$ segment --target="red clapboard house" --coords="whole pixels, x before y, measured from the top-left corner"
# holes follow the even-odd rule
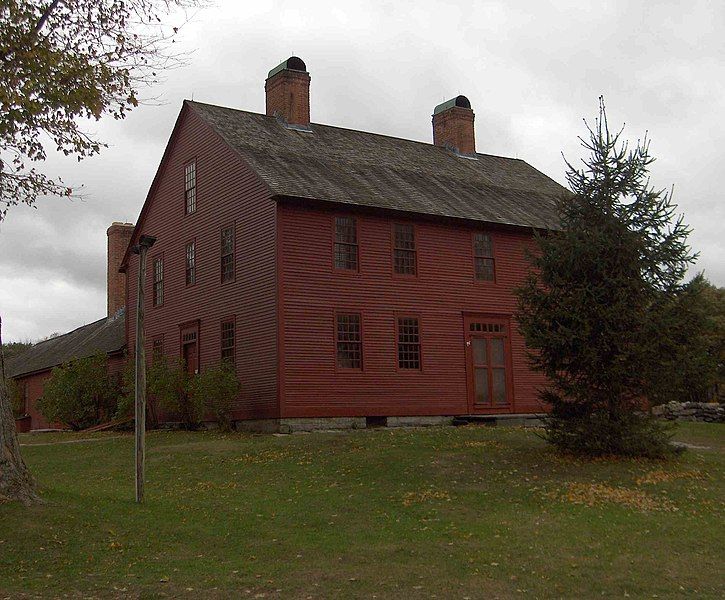
[[[231,359],[243,387],[233,415],[245,425],[283,429],[433,422],[459,415],[495,415],[541,413],[536,391],[544,381],[528,367],[523,340],[514,322],[515,289],[528,271],[525,256],[535,231],[557,226],[555,202],[565,189],[524,161],[475,152],[474,113],[464,95],[434,107],[433,145],[310,122],[309,76],[303,61],[294,56],[271,71],[265,84],[266,115],[185,100],[133,233],[131,247],[143,233],[158,238],[148,255],[146,289],[146,352],[184,358],[191,373]],[[126,343],[133,349],[138,257],[128,249],[121,265],[127,276]]]

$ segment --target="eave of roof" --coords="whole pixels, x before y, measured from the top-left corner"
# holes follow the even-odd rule
[[[125,315],[123,309],[116,316],[109,318],[103,318],[91,323],[84,325],[64,334],[45,340],[34,345],[22,354],[7,361],[6,368],[7,375],[11,377],[25,376],[49,370],[74,358],[85,358],[99,352],[110,354],[121,352],[125,346]]]

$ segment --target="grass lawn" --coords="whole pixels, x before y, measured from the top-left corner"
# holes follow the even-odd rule
[[[362,431],[285,436],[204,433],[156,432],[149,433],[147,503],[140,507],[133,503],[133,439],[128,435],[96,434],[93,441],[63,444],[48,443],[78,439],[78,434],[21,435],[26,459],[38,480],[46,504],[28,509],[15,505],[0,505],[0,597],[23,597],[462,598],[725,597],[722,563],[725,552],[725,426],[687,423],[678,430],[677,439],[699,446],[671,464],[651,461],[580,461],[556,456],[530,429],[476,427]]]

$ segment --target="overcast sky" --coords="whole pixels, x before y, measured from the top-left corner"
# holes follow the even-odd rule
[[[585,134],[582,119],[596,117],[598,95],[605,95],[611,125],[626,123],[626,135],[634,141],[648,130],[655,162],[652,180],[659,187],[675,186],[675,199],[693,229],[691,245],[702,254],[695,268],[719,285],[725,285],[725,210],[721,192],[725,158],[725,4],[717,1],[648,2],[614,1],[463,1],[249,2],[221,1],[200,13],[180,32],[179,49],[195,51],[186,67],[170,72],[154,93],[161,93],[165,104],[140,106],[126,121],[103,120],[90,128],[110,146],[98,157],[80,162],[51,155],[44,169],[75,185],[84,184],[84,201],[44,198],[35,209],[14,207],[0,226],[0,310],[5,340],[33,339],[68,330],[105,316],[106,228],[114,221],[136,221],[184,97],[264,113],[264,80],[268,71],[294,53],[304,59],[311,74],[311,118],[316,122],[430,142],[433,106],[460,93],[469,97],[476,115],[477,151],[520,158],[564,184],[563,153],[572,160],[581,156],[576,136]]]

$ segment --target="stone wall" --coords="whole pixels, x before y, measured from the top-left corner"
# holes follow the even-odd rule
[[[717,403],[685,402],[671,402],[666,404],[653,407],[651,412],[655,415],[669,420],[684,421],[719,422],[725,422],[725,405]]]

